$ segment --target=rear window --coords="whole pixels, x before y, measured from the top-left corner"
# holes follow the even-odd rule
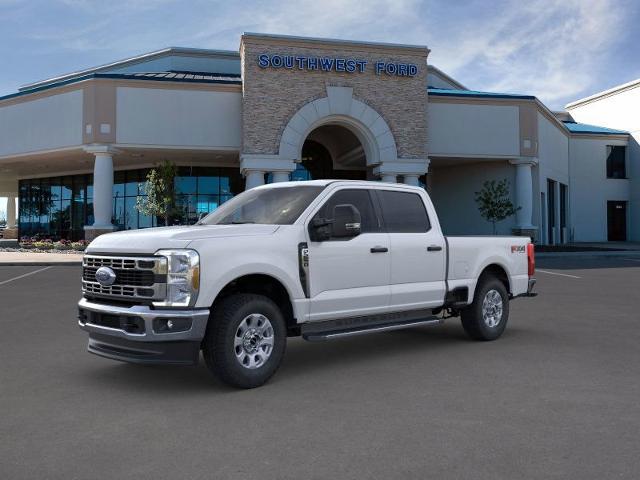
[[[383,190],[378,190],[377,193],[379,197],[381,205],[383,217],[386,229],[390,233],[423,233],[429,231],[431,227],[429,219],[422,198],[417,193]]]

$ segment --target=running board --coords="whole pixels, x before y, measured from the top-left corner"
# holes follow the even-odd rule
[[[374,325],[375,326],[362,326],[349,329],[337,330],[321,332],[310,332],[302,334],[303,339],[313,342],[328,340],[372,333],[378,333],[408,328],[420,326],[443,324],[444,319],[436,317],[431,317],[425,319]]]

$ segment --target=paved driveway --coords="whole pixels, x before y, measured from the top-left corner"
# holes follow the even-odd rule
[[[183,479],[348,479],[373,478],[574,479],[636,478],[640,477],[640,261],[621,259],[545,260],[538,274],[540,297],[513,302],[509,328],[499,342],[479,343],[467,340],[457,320],[436,326],[314,344],[292,339],[282,368],[266,387],[248,391],[231,390],[211,379],[205,367],[145,367],[109,361],[86,353],[86,334],[77,328],[75,318],[79,284],[79,267],[58,266],[16,279],[44,267],[0,267],[0,479],[178,478]]]

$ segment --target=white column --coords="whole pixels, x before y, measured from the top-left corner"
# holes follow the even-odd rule
[[[397,181],[397,176],[396,174],[386,173],[381,175],[381,179],[383,182],[390,183],[396,183]]]
[[[88,230],[112,230],[113,196],[113,180],[114,176],[113,165],[113,156],[116,151],[111,147],[107,145],[94,145],[85,147],[85,151],[94,155],[93,207],[94,213],[94,224],[84,229]]]
[[[12,229],[16,227],[16,196],[8,196],[7,199],[6,215],[7,215],[6,221],[6,225],[7,229]]]
[[[419,175],[415,174],[405,174],[404,177],[404,181],[403,183],[408,185],[415,186],[419,186]]]
[[[289,172],[287,171],[274,171],[272,172],[273,178],[273,183],[285,182],[289,181]]]
[[[516,208],[519,208],[516,213],[516,228],[521,229],[530,229],[535,228],[532,223],[533,205],[533,185],[532,166],[537,163],[537,159],[533,158],[522,158],[509,161],[516,167],[516,183],[515,188]]]
[[[250,189],[264,184],[264,176],[265,172],[260,170],[246,170],[245,173],[246,182],[245,187],[245,191]]]

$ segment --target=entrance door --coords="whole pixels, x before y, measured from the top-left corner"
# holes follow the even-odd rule
[[[627,214],[627,202],[623,201],[608,201],[607,204],[608,230],[608,241],[626,241],[626,234],[627,228],[626,224]]]
[[[310,320],[313,321],[384,313],[388,308],[390,293],[390,252],[389,235],[382,230],[381,223],[374,208],[372,196],[369,190],[361,188],[339,189],[332,194],[312,217],[309,223],[316,218],[331,219],[335,205],[350,204],[357,208],[361,216],[361,233],[353,238],[332,238],[322,242],[308,241],[310,282]]]

